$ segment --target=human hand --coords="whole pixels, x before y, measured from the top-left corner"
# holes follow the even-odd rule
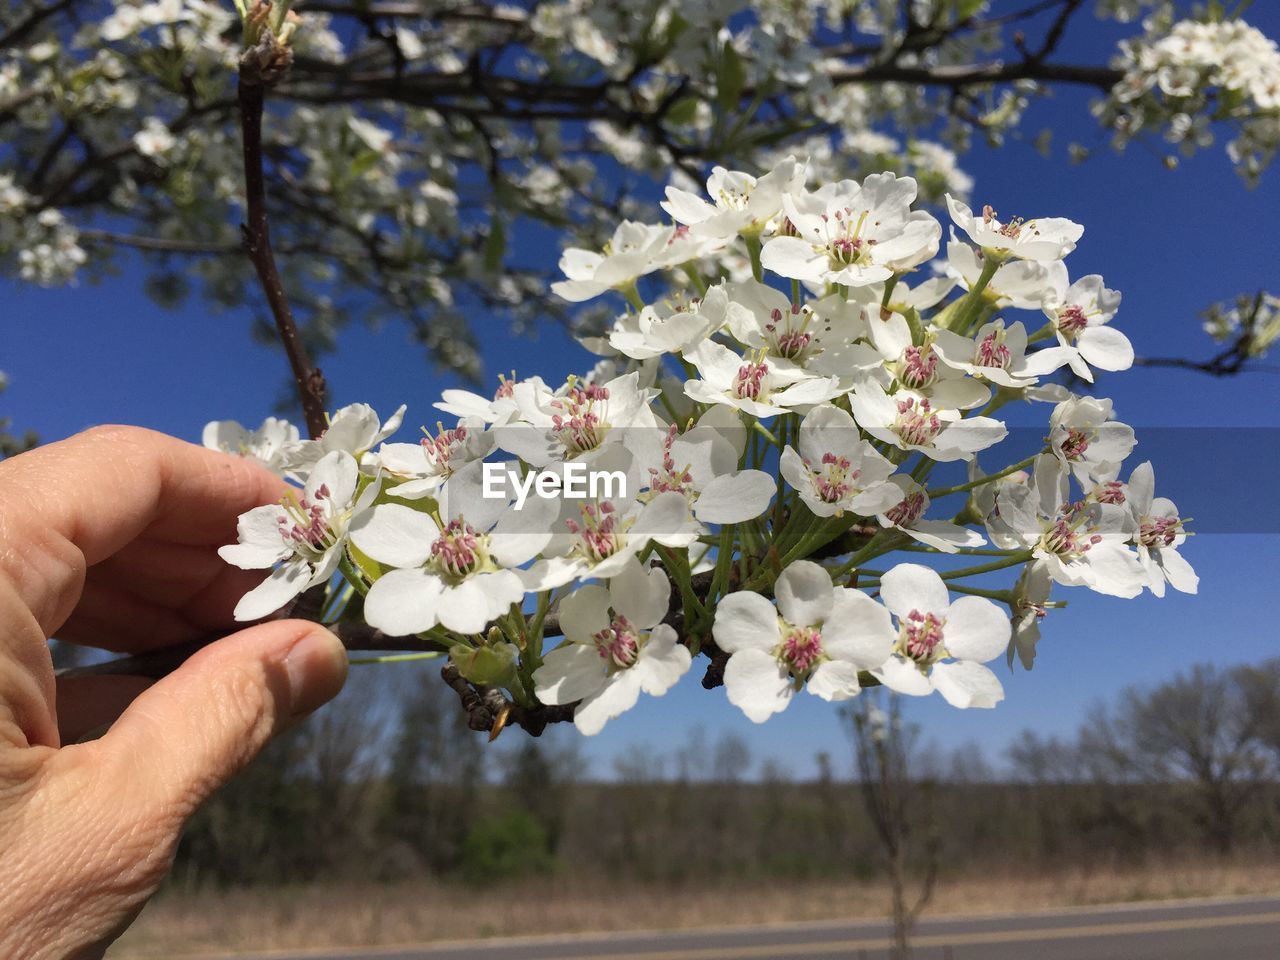
[[[336,695],[346,676],[345,651],[330,631],[306,621],[280,620],[245,628],[204,648],[162,681],[105,676],[55,680],[47,638],[129,654],[158,649],[231,627],[234,601],[262,575],[234,569],[217,557],[216,547],[234,541],[237,515],[280,497],[287,488],[275,476],[250,462],[137,428],[105,426],[0,463],[0,956],[9,960],[62,960],[100,957],[154,893],[169,868],[183,824],[207,797],[253,758],[274,734]],[[74,742],[110,723],[100,740]]]

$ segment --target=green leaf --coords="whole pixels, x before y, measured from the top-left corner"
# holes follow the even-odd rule
[[[666,113],[666,119],[670,124],[679,126],[691,123],[695,120],[700,102],[700,98],[693,96],[688,96],[676,101]]]
[[[380,156],[379,152],[369,149],[367,149],[357,154],[352,160],[350,170],[352,179],[358,179],[373,168],[378,161]]]
[[[730,41],[724,43],[717,71],[717,102],[722,109],[728,111],[737,104],[746,85],[746,65]]]
[[[502,218],[496,214],[491,218],[490,226],[484,249],[484,265],[487,271],[496,271],[500,269],[504,260],[507,242],[507,237],[505,224]]]
[[[492,646],[471,649],[463,645],[454,646],[450,651],[450,659],[458,668],[463,677],[475,684],[486,686],[500,686],[510,688],[518,683],[517,665],[518,650],[512,643],[500,642]]]

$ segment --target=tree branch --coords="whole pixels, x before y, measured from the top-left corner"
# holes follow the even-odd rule
[[[270,74],[263,67],[264,54],[260,45],[247,51],[241,59],[238,88],[242,132],[246,195],[247,221],[242,228],[245,249],[255,269],[273,315],[281,341],[288,356],[309,434],[314,440],[328,428],[325,413],[326,384],[321,371],[312,364],[293,317],[275,261],[270,242],[262,146],[262,125],[266,88]],[[267,55],[280,57],[273,37],[265,33],[263,43],[273,48]]]

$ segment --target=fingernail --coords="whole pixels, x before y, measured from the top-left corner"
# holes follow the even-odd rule
[[[346,650],[336,636],[326,629],[317,626],[308,630],[289,651],[284,661],[289,687],[291,713],[294,718],[310,713],[336,696],[344,684],[348,668]]]

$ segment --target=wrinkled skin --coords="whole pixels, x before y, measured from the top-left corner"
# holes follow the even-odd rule
[[[336,694],[346,677],[345,653],[334,636],[316,624],[282,619],[242,629],[208,646],[159,683],[121,676],[55,680],[47,638],[123,653],[152,650],[230,628],[233,602],[261,576],[229,568],[215,553],[217,545],[234,541],[237,514],[282,495],[282,481],[246,461],[133,427],[101,427],[0,463],[0,875],[0,955],[9,960],[96,959],[136,916],[166,875],[184,822],[210,794],[253,758],[271,737]]]

